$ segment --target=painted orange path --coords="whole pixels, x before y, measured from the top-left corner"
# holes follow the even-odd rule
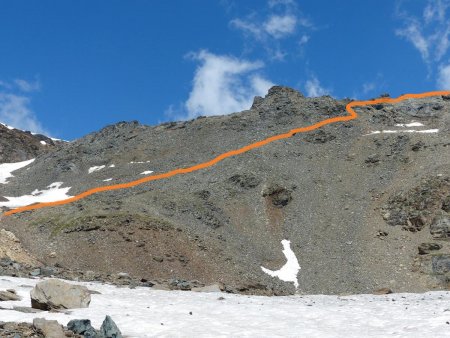
[[[189,167],[176,169],[165,173],[149,176],[126,183],[106,186],[102,186],[88,190],[76,196],[63,200],[52,202],[34,204],[18,208],[5,212],[2,216],[7,216],[27,211],[49,207],[63,205],[71,203],[100,192],[117,190],[121,189],[130,188],[147,182],[160,180],[182,174],[185,174],[213,166],[224,159],[245,153],[253,149],[259,148],[275,141],[292,137],[296,134],[315,130],[332,123],[348,121],[358,118],[358,115],[353,108],[382,103],[397,103],[407,99],[415,99],[435,96],[450,95],[450,91],[434,91],[418,94],[406,94],[396,98],[380,98],[372,100],[360,101],[352,101],[346,105],[346,110],[349,115],[326,119],[309,126],[293,129],[285,133],[276,135],[254,143],[250,144],[238,149],[229,151],[222,154],[209,161],[205,162]]]

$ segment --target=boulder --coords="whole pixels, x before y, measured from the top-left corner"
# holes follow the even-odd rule
[[[37,283],[36,286],[30,292],[32,308],[44,310],[59,309],[85,308],[89,306],[91,299],[89,290],[85,286],[74,285],[55,279],[50,279]]]
[[[37,329],[42,332],[43,335],[47,338],[65,338],[66,336],[64,332],[63,327],[55,320],[47,320],[43,318],[35,318],[33,321],[33,326]]]
[[[446,238],[450,237],[450,216],[448,215],[437,215],[433,220],[430,226],[430,231],[431,235],[435,238]]]
[[[18,301],[22,299],[16,294],[16,293],[14,290],[9,290],[5,291],[0,291],[0,301]]]
[[[105,338],[123,338],[121,332],[115,323],[110,316],[107,315],[104,320],[100,329],[100,337]]]
[[[450,272],[450,255],[446,254],[447,255],[442,254],[444,255],[437,255],[432,257],[432,269],[434,273],[442,275]]]
[[[97,331],[92,327],[91,322],[91,321],[87,319],[83,319],[79,320],[75,319],[76,320],[70,320],[66,327],[74,333],[78,334],[83,335],[84,338],[95,338],[99,337]]]
[[[419,254],[421,255],[428,254],[432,251],[440,250],[442,247],[442,245],[437,243],[421,243],[418,247]]]

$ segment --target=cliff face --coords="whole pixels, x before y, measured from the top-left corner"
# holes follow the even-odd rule
[[[356,120],[328,125],[312,132],[302,133],[225,160],[210,168],[144,184],[132,188],[96,194],[68,205],[37,210],[1,218],[1,226],[13,231],[34,256],[45,263],[109,273],[124,271],[138,277],[195,279],[208,283],[220,281],[241,291],[284,294],[294,292],[293,284],[268,275],[260,268],[279,270],[286,262],[281,241],[287,239],[301,267],[298,275],[299,291],[307,293],[361,293],[388,286],[396,291],[419,291],[447,287],[450,268],[449,224],[450,140],[450,103],[447,97],[435,97],[430,99],[408,100],[395,105],[385,104],[356,109],[360,116]],[[223,153],[292,129],[312,124],[330,117],[346,115],[345,103],[329,97],[308,98],[289,88],[273,87],[265,98],[256,98],[250,110],[225,116],[202,118],[185,122],[174,122],[152,127],[122,122],[37,156],[36,161],[25,170],[16,171],[8,184],[0,186],[0,199],[28,194],[36,189],[43,191],[54,182],[64,182],[59,188],[70,187],[67,194],[72,196],[97,186],[127,182],[144,177],[150,170],[156,174],[205,162]]]

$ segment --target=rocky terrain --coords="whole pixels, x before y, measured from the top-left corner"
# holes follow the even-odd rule
[[[56,140],[40,134],[33,134],[28,131],[23,131],[0,123],[0,164],[2,163],[21,162],[36,157],[38,154],[42,154],[53,150],[57,144],[63,143],[62,141]]]
[[[93,279],[113,281],[121,272],[137,283],[157,281],[166,285],[182,282],[206,285],[218,283],[231,292],[284,295],[296,292],[293,284],[265,274],[260,267],[276,270],[285,264],[281,241],[288,239],[301,267],[298,274],[299,292],[309,294],[370,293],[379,288],[389,288],[397,292],[416,292],[448,288],[450,275],[450,101],[448,97],[437,97],[357,108],[359,119],[325,126],[318,130],[299,134],[225,160],[210,168],[121,190],[99,193],[67,205],[36,210],[0,218],[1,227],[14,233],[32,261],[22,273],[29,274],[39,267],[50,268],[73,277],[89,275]],[[250,110],[229,115],[147,126],[134,122],[121,122],[71,142],[33,150],[32,143],[22,146],[19,139],[29,137],[18,133],[0,141],[12,145],[0,162],[21,161],[36,157],[32,164],[15,172],[6,184],[0,184],[0,202],[46,189],[57,181],[72,196],[98,186],[128,182],[148,175],[191,166],[259,140],[332,117],[346,115],[345,106],[350,100],[336,100],[330,97],[306,98],[301,93],[285,87],[273,87],[265,98],[256,97]],[[14,269],[9,264],[4,271]]]

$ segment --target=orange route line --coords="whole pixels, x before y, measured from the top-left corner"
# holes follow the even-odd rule
[[[321,121],[309,126],[293,129],[285,133],[272,136],[260,141],[255,142],[234,150],[226,152],[210,160],[190,167],[175,169],[168,172],[145,177],[141,179],[125,183],[113,185],[96,187],[64,200],[34,204],[10,210],[4,213],[3,216],[7,216],[27,211],[49,207],[69,204],[97,193],[102,192],[130,188],[148,182],[160,180],[172,177],[177,175],[189,173],[211,167],[225,159],[245,153],[253,149],[259,148],[275,141],[292,137],[296,134],[315,130],[332,123],[349,121],[358,118],[358,115],[353,108],[360,107],[382,103],[397,103],[409,99],[416,99],[435,96],[450,95],[450,91],[435,91],[416,94],[407,94],[394,98],[385,97],[381,98],[363,101],[352,101],[346,105],[346,110],[349,115],[330,118]]]

